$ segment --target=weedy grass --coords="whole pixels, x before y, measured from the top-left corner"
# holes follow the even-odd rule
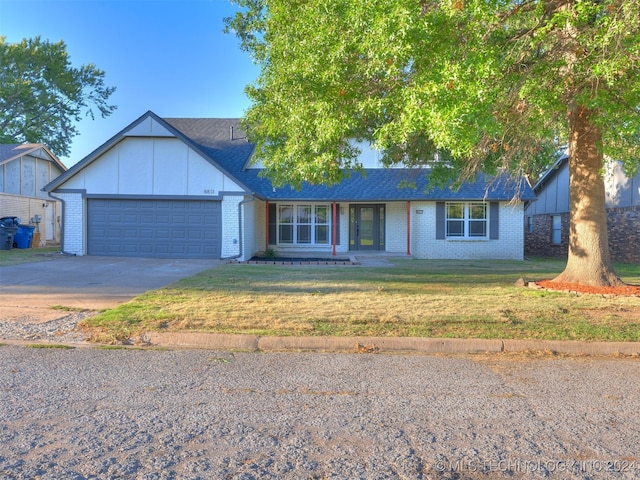
[[[47,247],[43,248],[38,248],[20,249],[14,248],[10,250],[0,250],[0,267],[5,266],[9,266],[33,262],[38,262],[52,260],[60,251],[60,247]]]
[[[26,348],[38,349],[56,349],[67,350],[74,349],[75,347],[67,345],[61,344],[43,344],[39,343],[37,344],[28,344],[27,343]]]
[[[553,277],[564,268],[564,262],[544,259],[524,262],[508,261],[425,261],[397,259],[390,268],[287,266],[230,264],[202,272],[162,289],[151,291],[115,308],[85,320],[83,326],[92,333],[94,340],[114,342],[150,331],[187,331],[292,336],[397,336],[420,337],[640,341],[640,297],[610,297],[546,291],[513,286],[519,278],[532,281]],[[617,272],[628,283],[640,283],[640,265],[616,265]]]

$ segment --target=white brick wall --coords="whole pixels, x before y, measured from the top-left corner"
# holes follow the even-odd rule
[[[416,258],[425,259],[505,259],[522,260],[524,243],[523,216],[523,204],[510,205],[504,202],[500,202],[499,225],[499,240],[436,240],[435,235],[436,218],[435,213],[435,202],[413,202],[411,206],[412,255]],[[422,210],[423,214],[417,214],[415,210]]]
[[[387,203],[385,209],[386,220],[385,223],[385,233],[386,251],[394,253],[402,253],[406,254],[407,250],[407,202],[396,202],[394,203]]]
[[[62,225],[62,249],[64,252],[81,256],[86,254],[86,240],[85,235],[86,213],[86,202],[81,193],[56,193],[56,197],[60,198],[64,201]]]
[[[244,196],[225,196],[222,202],[222,235],[221,258],[227,258],[234,257],[240,254],[239,215],[239,204],[244,200]]]

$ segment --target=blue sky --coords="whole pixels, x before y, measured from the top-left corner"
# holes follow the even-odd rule
[[[83,119],[78,125],[80,134],[74,138],[70,156],[59,158],[69,167],[83,158],[149,109],[161,117],[240,117],[250,105],[243,88],[256,79],[259,71],[248,55],[240,50],[237,38],[231,34],[223,34],[223,18],[234,14],[236,7],[227,0],[0,0],[0,33],[11,43],[40,35],[44,39],[65,41],[72,66],[92,63],[105,72],[105,83],[118,89],[109,99],[119,108],[107,118]]]

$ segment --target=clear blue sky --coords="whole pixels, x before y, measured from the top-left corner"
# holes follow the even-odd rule
[[[74,138],[70,156],[59,158],[69,167],[83,158],[149,109],[161,117],[241,117],[250,104],[244,93],[244,87],[256,79],[259,71],[246,53],[240,51],[237,38],[231,34],[223,34],[223,18],[233,15],[237,8],[227,0],[0,0],[0,33],[11,43],[38,36],[53,42],[64,40],[73,66],[92,63],[105,72],[105,83],[118,89],[109,99],[119,108],[105,120],[98,115],[95,120],[83,119],[78,126],[80,134]]]

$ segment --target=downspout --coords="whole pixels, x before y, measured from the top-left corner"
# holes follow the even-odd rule
[[[411,256],[411,223],[410,225],[411,219],[411,201],[407,201],[407,256]]]
[[[243,238],[242,231],[243,233],[242,216],[242,209],[245,204],[250,203],[255,201],[255,196],[251,196],[249,199],[239,202],[238,207],[239,233],[238,231],[239,251],[237,255],[221,258],[224,260],[231,260],[236,259],[242,257],[243,253]]]
[[[60,202],[62,207],[61,216],[62,220],[60,223],[60,245],[62,254],[72,256],[76,256],[76,254],[64,251],[64,237],[65,239],[64,230],[65,226],[64,215],[66,207],[66,201],[62,198],[54,196],[51,192],[47,192],[48,196],[55,200]]]

